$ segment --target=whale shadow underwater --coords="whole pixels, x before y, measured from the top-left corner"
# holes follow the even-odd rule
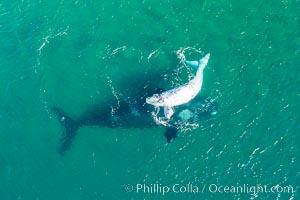
[[[151,113],[154,111],[154,107],[146,103],[146,98],[155,93],[163,92],[165,90],[154,85],[162,81],[162,75],[153,75],[151,76],[141,76],[135,77],[135,82],[140,84],[131,83],[134,85],[128,85],[129,88],[134,88],[135,94],[131,97],[126,97],[123,93],[122,98],[108,99],[105,103],[101,102],[101,104],[89,106],[83,113],[81,116],[75,119],[58,106],[52,106],[51,110],[53,113],[59,120],[63,128],[63,131],[58,149],[59,154],[63,154],[71,148],[72,142],[75,138],[79,129],[86,126],[92,126],[114,128],[120,128],[124,129],[129,128],[137,128],[141,129],[154,127],[157,126],[165,127],[164,135],[168,143],[172,141],[177,137],[177,133],[181,130],[183,125],[191,123],[198,123],[202,120],[210,117],[216,110],[218,106],[216,102],[209,98],[202,97],[199,95],[189,102],[189,103],[175,107],[176,113],[172,117],[168,126],[163,126],[155,122]],[[143,94],[140,96],[136,94]]]

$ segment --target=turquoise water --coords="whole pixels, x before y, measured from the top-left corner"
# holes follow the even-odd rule
[[[62,199],[233,199],[299,199],[300,167],[300,123],[300,57],[300,4],[299,0],[261,1],[111,1],[9,1],[0,1],[0,62],[0,199],[6,200],[21,199]],[[186,82],[188,77],[194,72],[181,67],[175,53],[180,47],[189,47],[201,49],[201,53],[190,52],[185,56],[191,60],[208,53],[212,54],[204,73],[203,87],[199,96],[214,99],[218,106],[215,114],[200,120],[198,128],[180,132],[173,142],[167,144],[164,134],[165,128],[160,126],[142,127],[127,127],[81,126],[69,149],[62,154],[59,150],[63,129],[59,118],[52,112],[51,107],[58,106],[74,119],[80,119],[89,109],[107,107],[118,108],[117,102],[128,97],[139,98],[149,88],[161,87],[167,89]],[[244,193],[212,193],[207,188],[212,184],[227,186],[252,185],[284,186],[291,185],[295,193],[259,193],[255,195]],[[158,193],[136,192],[136,184],[171,186],[175,184],[186,185],[190,183],[200,188],[198,193]],[[132,186],[134,191],[125,191]]]

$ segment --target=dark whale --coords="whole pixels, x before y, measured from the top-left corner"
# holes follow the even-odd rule
[[[149,128],[155,126],[162,126],[157,124],[156,124],[151,115],[153,107],[145,103],[145,96],[138,99],[127,98],[126,100],[121,100],[118,104],[118,109],[112,112],[111,107],[111,102],[105,104],[91,106],[83,115],[76,119],[74,119],[70,116],[61,108],[54,106],[51,109],[54,114],[59,120],[63,128],[63,132],[58,151],[62,154],[70,148],[79,128],[86,126],[94,126],[114,128],[140,128],[138,129]],[[208,98],[197,97],[187,104],[179,106],[178,108],[175,107],[177,114],[173,116],[169,126],[165,127],[164,135],[168,143],[176,138],[178,130],[179,132],[181,130],[175,125],[182,121],[193,123],[198,122],[210,116],[217,109],[217,103]],[[182,117],[182,115],[187,113],[193,116]]]

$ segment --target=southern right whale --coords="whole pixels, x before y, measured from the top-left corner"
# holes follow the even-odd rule
[[[160,94],[166,91],[156,86],[163,74],[155,74],[151,75],[147,74],[147,76],[136,76],[135,81],[139,84],[134,84],[128,85],[128,81],[124,80],[127,84],[128,88],[134,88],[135,92],[134,95],[124,94],[119,99],[114,99],[108,98],[107,101],[98,104],[87,106],[86,109],[81,116],[75,118],[71,116],[61,107],[56,105],[51,107],[52,112],[58,119],[62,127],[63,131],[58,149],[59,153],[63,154],[65,152],[72,146],[72,142],[76,136],[79,129],[86,126],[93,126],[115,128],[136,128],[140,129],[161,126],[164,130],[164,135],[169,143],[177,137],[177,132],[182,130],[190,125],[197,124],[202,120],[214,113],[217,108],[217,104],[213,99],[201,97],[196,97],[187,103],[176,107],[176,112],[169,121],[167,126],[162,126],[154,121],[152,113],[154,112],[154,107],[146,103],[146,98],[151,94],[155,93]]]
[[[164,107],[164,111],[165,117],[169,120],[174,113],[174,111],[173,107],[188,103],[190,101],[200,92],[202,86],[203,78],[203,71],[207,64],[210,56],[210,54],[206,54],[200,61],[185,61],[187,64],[198,69],[195,77],[187,83],[178,87],[169,90],[161,93],[159,94],[154,94],[153,96],[146,98],[146,102],[156,107],[157,111],[158,113],[159,111],[159,107]]]
[[[59,120],[63,128],[63,131],[60,144],[59,143],[58,151],[62,154],[70,149],[72,142],[76,136],[79,128],[86,126],[93,126],[115,128],[140,128],[138,129],[149,128],[159,126],[153,119],[152,113],[154,111],[152,106],[144,103],[146,97],[142,97],[140,98],[130,98],[124,99],[119,102],[119,108],[112,113],[111,108],[112,102],[108,100],[107,104],[96,105],[92,106],[78,118],[73,118],[61,108],[57,106],[53,106],[51,109],[54,114]],[[168,127],[160,126],[164,128],[164,135],[168,143],[177,137],[177,132],[179,131],[188,124],[197,124],[202,120],[209,117],[210,115],[214,113],[217,108],[217,103],[213,100],[209,98],[197,97],[190,102],[184,105],[178,107],[176,112],[170,121]]]

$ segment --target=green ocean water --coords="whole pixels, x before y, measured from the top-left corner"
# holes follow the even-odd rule
[[[267,1],[232,1],[228,0],[204,1],[77,1],[49,0],[32,1],[28,0],[16,1],[1,0],[0,5],[0,138],[0,200],[30,200],[167,199],[300,199],[300,193],[300,42],[300,0]],[[200,96],[213,99],[218,103],[216,114],[199,121],[199,127],[193,130],[181,131],[173,142],[167,144],[164,134],[165,128],[160,126],[133,128],[111,128],[103,126],[85,126],[80,128],[69,149],[63,155],[58,152],[63,130],[60,120],[51,111],[51,106],[58,106],[74,119],[78,119],[95,105],[102,107],[114,106],[110,102],[129,97],[139,97],[146,87],[162,87],[168,89],[186,82],[189,75],[194,73],[181,68],[175,52],[182,47],[201,49],[201,54],[192,53],[185,55],[192,60],[207,53],[212,54],[204,73],[204,80]],[[221,193],[208,191],[211,184],[226,186],[260,185],[277,186],[293,186],[294,193]],[[137,184],[168,186],[192,184],[199,187],[199,192],[169,192],[164,195],[160,192],[135,191]],[[132,187],[133,191],[125,190]]]

